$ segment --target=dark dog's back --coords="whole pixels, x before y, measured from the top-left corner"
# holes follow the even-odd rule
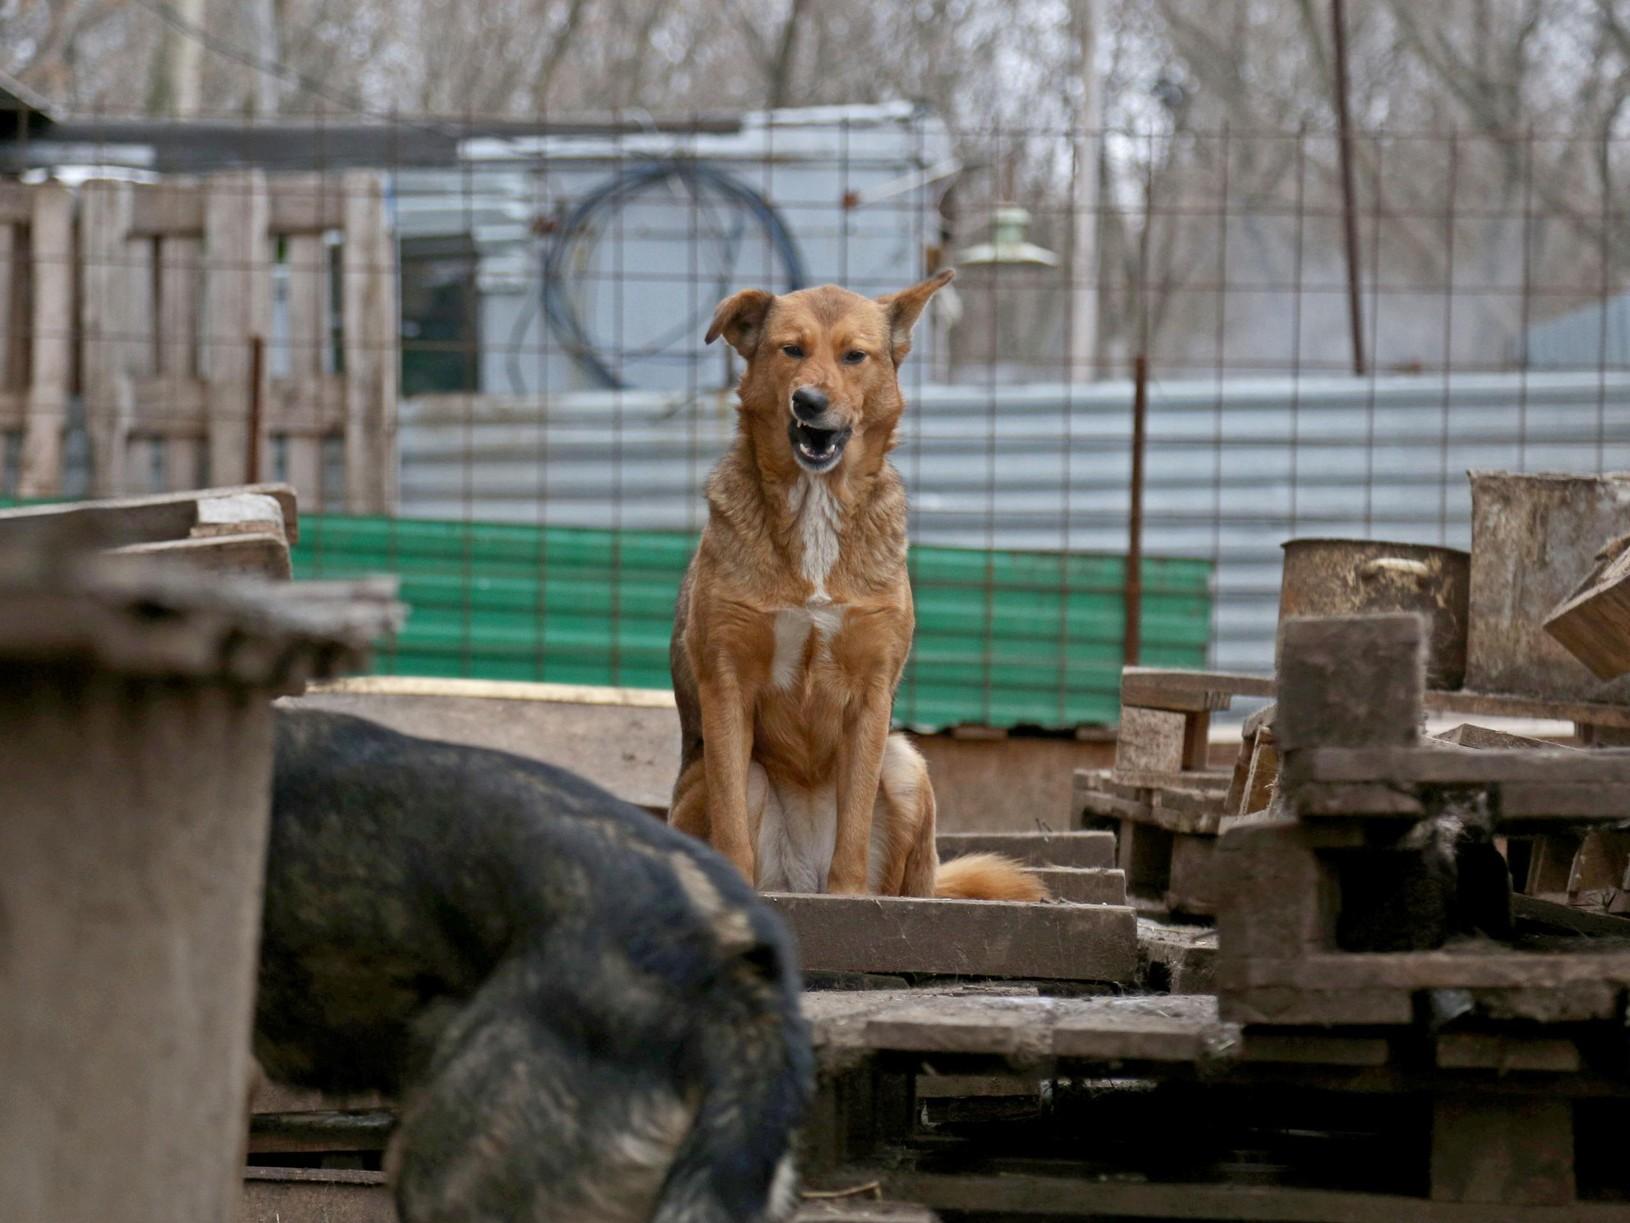
[[[409,738],[362,719],[288,708],[279,712],[256,1037],[256,1054],[271,1077],[334,1091],[375,1088],[402,1093],[404,1114],[391,1154],[403,1223],[571,1219],[746,1220],[773,1217],[771,1198],[788,1196],[783,1160],[808,1091],[810,1055],[785,931],[733,870],[703,847],[568,772],[506,754]]]

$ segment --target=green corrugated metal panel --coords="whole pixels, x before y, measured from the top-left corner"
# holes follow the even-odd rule
[[[382,572],[398,574],[411,614],[401,638],[379,653],[378,672],[662,688],[669,686],[667,651],[674,599],[695,538],[681,534],[306,514],[294,556],[296,578],[343,577]],[[1067,726],[1116,720],[1121,657],[1123,557],[1091,554],[1018,553],[917,546],[910,554],[918,620],[914,651],[896,700],[896,721],[925,730],[957,724]],[[1144,564],[1143,659],[1149,665],[1204,667],[1211,615],[1210,564],[1202,560],[1149,558]]]

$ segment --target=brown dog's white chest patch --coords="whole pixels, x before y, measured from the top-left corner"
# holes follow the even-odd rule
[[[840,529],[840,506],[826,480],[821,476],[805,474],[788,491],[788,506],[797,529],[801,552],[801,574],[813,587],[811,603],[826,602],[825,582],[838,558]]]
[[[771,667],[771,686],[784,691],[795,687],[802,675],[808,638],[813,631],[817,637],[817,653],[826,649],[830,640],[842,627],[845,615],[844,606],[829,602],[817,606],[812,599],[810,607],[782,609],[774,615],[774,651]]]

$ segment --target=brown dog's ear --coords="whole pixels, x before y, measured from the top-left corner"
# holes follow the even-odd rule
[[[758,289],[741,290],[722,301],[717,307],[704,341],[710,344],[722,335],[742,357],[750,359],[758,343],[764,322],[774,298],[771,293]]]
[[[898,366],[910,351],[912,331],[928,301],[937,291],[954,279],[955,270],[947,268],[930,278],[898,292],[876,299],[888,314],[893,362]]]

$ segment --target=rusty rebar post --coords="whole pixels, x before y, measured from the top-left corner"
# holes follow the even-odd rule
[[[258,334],[250,337],[250,353],[246,474],[246,481],[252,484],[260,482],[265,350],[264,338]]]
[[[1344,237],[1348,278],[1348,293],[1354,375],[1363,376],[1366,371],[1362,317],[1359,255],[1353,165],[1353,139],[1350,123],[1348,96],[1348,67],[1345,25],[1344,0],[1332,0],[1333,49],[1335,82],[1335,100],[1338,120],[1341,181],[1342,185]]]

